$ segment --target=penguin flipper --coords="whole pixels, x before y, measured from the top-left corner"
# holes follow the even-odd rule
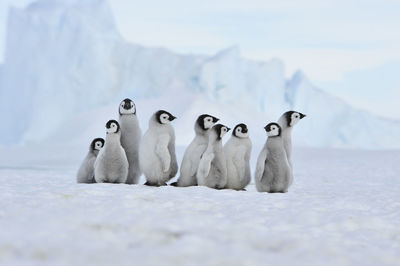
[[[208,176],[210,172],[211,167],[211,163],[215,156],[214,153],[204,153],[201,160],[200,161],[199,166],[197,172],[197,177],[204,178]]]
[[[256,180],[262,181],[261,180],[263,176],[265,166],[267,159],[268,152],[266,147],[264,147],[264,148],[260,154],[258,158],[256,166],[255,175]]]

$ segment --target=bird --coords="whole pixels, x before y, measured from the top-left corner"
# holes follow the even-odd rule
[[[176,175],[178,168],[175,151],[175,133],[173,128],[170,123],[177,118],[165,110],[159,110],[152,115],[149,121],[149,127],[143,136],[140,144],[139,155],[139,159],[140,167],[146,179],[145,185],[156,186],[162,186]]]
[[[256,187],[259,192],[266,192],[275,193],[277,192],[286,193],[292,182],[292,173],[284,147],[284,144],[282,134],[282,129],[278,123],[273,122],[268,124],[264,129],[267,132],[268,138],[258,158],[255,173],[255,179]]]
[[[109,120],[106,124],[106,138],[104,147],[100,151],[96,159],[94,167],[95,167],[95,179],[97,183],[125,183],[127,178],[129,164],[126,155],[125,151],[121,145],[120,139],[121,133],[120,127],[119,123],[115,120]]]
[[[228,141],[224,146],[223,149],[226,158],[227,172],[227,181],[226,188],[230,189],[239,190],[244,190],[246,186],[250,183],[251,178],[250,159],[250,155],[252,147],[251,141],[249,137],[248,129],[246,124],[241,123],[235,126],[233,130],[231,138]]]
[[[212,188],[218,189],[222,189],[226,186],[227,180],[227,173],[226,160],[223,152],[222,141],[222,137],[231,129],[221,124],[217,124],[212,127],[209,135],[209,139],[207,147],[200,160],[198,169],[196,174],[198,185],[205,186]]]
[[[80,183],[95,183],[94,174],[94,164],[98,154],[101,149],[104,145],[104,139],[102,138],[97,138],[93,139],[89,147],[89,151],[81,164],[77,174],[77,182]]]

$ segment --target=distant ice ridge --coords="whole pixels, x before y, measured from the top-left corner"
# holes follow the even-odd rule
[[[238,47],[231,47],[213,56],[191,55],[180,55],[163,48],[153,48],[127,43],[119,33],[107,2],[103,0],[70,1],[66,0],[49,1],[43,0],[34,3],[24,9],[12,9],[9,17],[5,59],[4,66],[0,67],[0,118],[6,129],[0,130],[0,144],[40,142],[51,138],[68,124],[75,134],[63,134],[62,141],[72,141],[79,132],[86,132],[92,128],[91,123],[107,120],[107,118],[98,118],[93,110],[117,103],[125,97],[130,97],[139,103],[151,103],[150,99],[156,99],[157,105],[142,104],[146,114],[163,106],[177,110],[176,115],[192,124],[196,115],[206,112],[219,112],[225,120],[233,123],[244,122],[254,125],[254,130],[261,130],[253,136],[264,138],[262,127],[271,120],[277,120],[280,114],[289,109],[295,109],[309,115],[295,129],[294,144],[318,147],[376,148],[400,148],[400,122],[376,117],[368,113],[353,108],[344,102],[314,87],[301,71],[287,81],[283,62],[277,58],[263,63],[242,58]],[[183,139],[191,140],[187,135],[193,135],[191,131],[182,133]],[[83,121],[88,113],[94,114]],[[178,100],[182,95],[186,95],[184,100]],[[141,123],[142,127],[146,127],[148,123]]]

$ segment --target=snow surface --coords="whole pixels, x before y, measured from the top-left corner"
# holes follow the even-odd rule
[[[262,62],[247,60],[241,57],[239,47],[231,47],[212,56],[176,54],[166,49],[148,47],[127,43],[116,28],[111,10],[105,0],[91,0],[79,1],[60,0],[54,1],[40,0],[23,9],[11,8],[7,28],[7,39],[4,65],[0,67],[0,119],[8,128],[0,131],[0,144],[35,143],[46,141],[67,124],[80,123],[82,116],[91,113],[98,117],[106,106],[118,103],[128,96],[136,102],[158,99],[159,105],[147,105],[145,109],[157,110],[162,105],[181,104],[175,115],[187,119],[187,123],[192,124],[197,115],[215,110],[221,110],[221,122],[236,121],[239,116],[243,122],[262,128],[269,122],[276,120],[284,112],[291,108],[306,114],[307,118],[294,136],[296,143],[303,146],[324,147],[357,147],[373,149],[388,148],[400,148],[400,122],[377,117],[353,108],[346,103],[314,87],[301,71],[288,79],[285,74],[284,63],[278,59]],[[183,102],[178,98],[188,94],[192,95],[189,102]],[[75,142],[74,137],[62,141]],[[185,140],[190,137],[186,133]]]
[[[400,265],[400,176],[400,151],[362,151],[301,148],[294,151],[294,184],[287,194],[269,194],[256,192],[252,181],[247,191],[215,190],[203,187],[180,188],[172,187],[148,187],[141,185],[103,184],[76,184],[75,177],[80,161],[85,156],[86,148],[74,146],[4,147],[0,153],[0,265],[308,265]],[[178,149],[178,161],[182,159],[183,149],[180,145]],[[251,158],[253,169],[255,158]],[[256,151],[262,146],[255,146]]]

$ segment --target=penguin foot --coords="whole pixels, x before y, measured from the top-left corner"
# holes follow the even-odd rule
[[[177,187],[178,186],[178,182],[174,182],[170,184],[170,186],[174,186]]]
[[[164,183],[151,183],[147,181],[147,182],[144,183],[144,185],[149,186],[159,187],[162,186],[167,186],[167,183],[163,182]]]

